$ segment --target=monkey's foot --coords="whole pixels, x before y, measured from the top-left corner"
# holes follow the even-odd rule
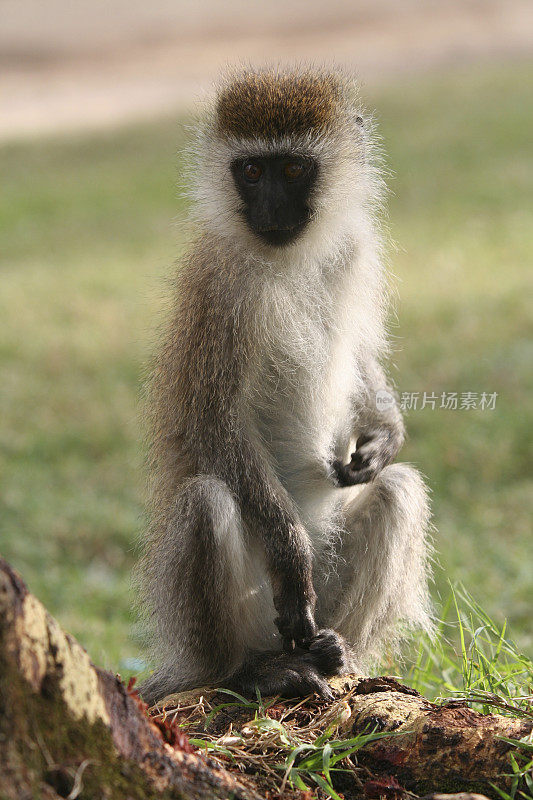
[[[317,693],[323,699],[332,699],[333,695],[327,683],[316,667],[309,663],[305,656],[275,653],[264,653],[260,656],[256,656],[245,664],[234,677],[230,683],[230,687],[248,697],[255,698],[258,690],[261,696],[279,695],[286,698],[303,697]]]
[[[267,652],[252,654],[232,679],[230,686],[245,695],[255,697],[258,690],[262,696],[280,695],[286,697],[306,696],[315,693],[327,700],[333,698],[332,692],[324,677],[344,673],[349,667],[349,651],[343,639],[332,630],[321,630],[313,639],[308,650],[297,649],[289,653]]]

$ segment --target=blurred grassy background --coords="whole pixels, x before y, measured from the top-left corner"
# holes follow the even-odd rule
[[[179,250],[179,238],[170,221],[185,210],[175,193],[175,170],[183,135],[175,119],[110,132],[0,147],[1,331],[2,386],[0,552],[20,570],[33,591],[104,667],[126,671],[140,653],[130,610],[129,578],[136,538],[142,528],[140,382],[151,333],[162,305],[163,280]],[[421,77],[366,93],[369,107],[375,107],[393,177],[390,210],[391,232],[400,249],[391,255],[399,293],[393,376],[400,392],[498,392],[495,411],[412,410],[407,419],[410,438],[402,456],[420,466],[432,486],[439,562],[434,594],[447,594],[446,579],[461,580],[496,619],[510,618],[510,632],[523,648],[530,648],[532,571],[529,530],[533,499],[529,441],[532,419],[531,265],[533,260],[531,135],[533,111],[526,87],[531,78],[530,64],[487,69],[467,68],[442,76]]]

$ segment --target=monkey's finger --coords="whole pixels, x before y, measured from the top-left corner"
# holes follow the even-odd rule
[[[334,484],[341,488],[351,485],[350,475],[349,464],[345,465],[341,462],[337,460],[338,461],[333,462],[331,466],[332,467]]]
[[[321,697],[325,700],[329,702],[334,700],[334,696],[333,692],[326,682],[324,687],[322,688],[321,693]]]
[[[376,475],[376,471],[372,468],[365,467],[361,469],[355,470],[350,470],[350,485],[356,485],[368,483],[374,479]]]
[[[356,448],[359,449],[364,445],[370,442],[377,437],[379,431],[371,431],[358,437],[356,441]],[[353,458],[353,453],[352,456]]]
[[[295,646],[295,642],[292,638],[284,637],[283,638],[283,650],[287,653],[291,653],[295,650],[296,644]]]
[[[316,625],[312,624],[314,625],[310,626],[303,631],[300,636],[298,636],[296,641],[298,645],[304,649],[309,649],[316,635]]]
[[[327,701],[332,701],[334,698],[333,692],[327,682],[321,677],[317,676],[315,680],[313,681],[314,685],[314,692],[319,695],[323,699]]]
[[[290,671],[294,679],[299,693],[304,696],[315,694],[321,698],[328,701],[333,699],[333,694],[328,684],[312,665],[296,661],[290,665],[289,673]]]
[[[351,463],[340,467],[337,472],[337,485],[342,488],[366,483],[370,482],[376,476],[376,471],[373,467],[364,466],[360,468],[352,469]]]
[[[361,450],[363,451],[358,451],[352,454],[351,459],[349,466],[349,471],[355,471],[369,466],[373,455],[374,454],[366,449]]]
[[[285,652],[290,653],[294,650],[295,644],[290,624],[287,620],[277,617],[274,622],[282,638],[282,645]]]

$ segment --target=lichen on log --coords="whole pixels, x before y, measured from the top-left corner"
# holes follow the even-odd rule
[[[53,618],[29,592],[16,572],[0,558],[0,797],[4,800],[39,797],[48,800],[66,797],[92,798],[110,800],[144,800],[157,799],[203,800],[233,797],[237,800],[258,800],[258,794],[243,786],[237,778],[200,755],[181,750],[166,743],[160,731],[148,718],[134,697],[117,677],[94,666],[86,652]]]

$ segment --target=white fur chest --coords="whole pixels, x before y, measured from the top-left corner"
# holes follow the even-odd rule
[[[346,273],[324,275],[320,269],[303,271],[295,278],[285,275],[274,279],[265,286],[257,320],[258,358],[247,380],[247,396],[257,428],[282,481],[296,499],[314,486],[317,493],[321,484],[332,486],[326,478],[326,467],[333,454],[344,457],[349,446],[353,395],[357,388],[357,376],[354,356],[357,326],[354,322],[354,306],[352,277]]]

